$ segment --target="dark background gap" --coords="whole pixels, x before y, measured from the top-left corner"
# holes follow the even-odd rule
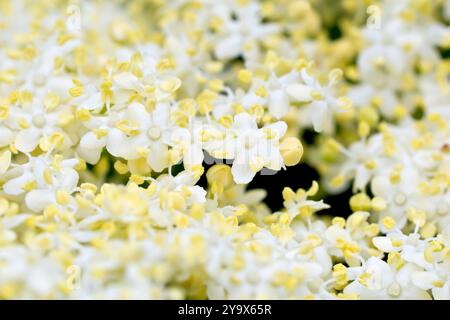
[[[305,163],[301,163],[295,166],[286,168],[288,170],[282,170],[273,175],[261,175],[259,172],[252,181],[248,184],[247,189],[263,189],[267,191],[267,195],[264,201],[269,207],[274,212],[283,208],[283,203],[282,192],[285,187],[290,187],[295,191],[299,188],[308,189],[311,185],[313,180],[319,181],[319,173],[312,167]],[[351,212],[349,205],[349,200],[352,195],[350,188],[343,192],[335,195],[328,195],[323,198],[324,202],[332,206],[329,209],[323,210],[317,214],[321,215],[342,216],[347,217]],[[197,185],[207,188],[206,174],[203,174]],[[213,165],[204,164],[205,172]]]

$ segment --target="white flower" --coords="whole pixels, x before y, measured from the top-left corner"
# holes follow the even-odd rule
[[[81,137],[77,150],[79,156],[89,163],[94,164],[98,162],[100,158],[102,150],[106,145],[109,131],[111,128],[110,120],[108,116],[93,116],[87,121],[84,124],[84,126],[91,130],[87,132]]]
[[[78,173],[72,168],[78,163],[78,159],[64,159],[58,158],[52,159],[44,156],[38,157],[31,157],[28,162],[13,169],[19,171],[19,175],[7,181],[3,187],[4,194],[15,196],[25,194],[25,203],[30,209],[36,212],[43,210],[47,206],[53,203],[57,200],[57,192],[64,192],[70,194],[75,191],[78,181]]]
[[[44,102],[36,98],[29,103],[24,104],[20,106],[13,106],[11,109],[11,114],[7,121],[7,125],[16,132],[14,144],[17,149],[22,152],[32,152],[39,144],[45,149],[49,148],[48,141],[57,135],[61,137],[61,148],[66,149],[74,143],[70,137],[62,128],[69,121],[72,116],[71,109],[67,108],[63,109],[61,106],[51,110],[45,107]]]
[[[334,92],[334,86],[340,77],[340,72],[337,70],[333,70],[329,75],[329,81],[327,85],[323,86],[304,69],[301,72],[301,77],[305,85],[299,84],[293,86],[289,88],[289,94],[299,101],[311,101],[300,116],[307,117],[312,123],[315,131],[319,132],[323,131],[330,132],[333,126],[333,114],[336,112],[341,112],[347,110],[351,107],[350,101],[342,97],[337,98]]]
[[[389,87],[380,89],[375,87],[370,84],[364,84],[360,85],[351,87],[347,95],[352,102],[355,107],[361,108],[371,104],[374,100],[376,98],[377,103],[380,103],[380,109],[383,115],[389,117],[393,117],[395,109],[395,107],[399,106],[401,102],[399,100],[396,96],[395,91]]]
[[[387,160],[383,157],[384,148],[383,150],[383,139],[381,135],[375,134],[368,138],[354,143],[347,149],[340,146],[339,150],[343,153],[346,158],[345,162],[338,169],[339,174],[346,179],[354,178],[353,187],[353,191],[363,190],[371,180],[372,176],[380,170],[385,169]]]
[[[360,254],[361,248],[356,241],[353,240],[350,231],[338,225],[333,225],[328,227],[325,233],[325,238],[327,242],[328,251],[331,255],[342,258],[343,257],[347,263],[351,266],[356,266],[360,264],[362,258]]]
[[[354,268],[350,268],[349,273],[352,273],[355,280],[345,287],[344,293],[357,293],[361,299],[405,299],[409,300],[414,299],[430,299],[429,294],[424,290],[417,287],[412,283],[411,274],[419,269],[419,268],[411,264],[406,265],[397,270],[392,266],[378,258],[370,257],[365,266]]]
[[[208,147],[204,144],[201,139],[203,130],[209,126],[205,126],[198,122],[194,122],[189,125],[188,129],[184,128],[178,128],[174,129],[171,135],[171,140],[175,146],[182,150],[183,154],[183,164],[186,169],[193,166],[202,164],[204,157],[203,149]]]
[[[312,185],[308,190],[300,189],[299,188],[295,194],[290,188],[286,187],[283,191],[283,197],[285,201],[283,203],[290,217],[291,222],[299,215],[303,218],[309,219],[313,213],[325,209],[329,208],[330,206],[324,203],[323,200],[317,201],[311,200],[307,198],[314,196],[318,191],[318,185],[315,180]]]
[[[287,126],[284,122],[278,122],[265,126],[264,128],[258,129],[255,118],[246,113],[240,113],[234,117],[234,122],[231,129],[235,132],[235,139],[234,143],[235,149],[235,156],[232,168],[232,172],[235,182],[241,184],[250,182],[259,170],[265,167],[278,172],[284,165],[278,146],[279,141],[285,134]]]
[[[427,268],[431,265],[426,260],[423,253],[427,245],[428,241],[420,239],[420,235],[417,233],[413,233],[405,235],[398,229],[388,233],[386,236],[377,237],[373,238],[373,244],[379,249],[384,252],[389,253],[394,252],[398,252],[400,257],[406,261],[422,268]]]
[[[139,130],[136,136],[128,134],[122,130],[115,128],[111,129],[108,136],[107,149],[113,155],[122,157],[128,160],[139,158],[139,148],[148,149],[147,162],[153,170],[159,172],[168,167],[168,152],[172,131],[175,128],[170,121],[170,107],[166,104],[158,104],[153,112],[148,113],[143,106],[137,103],[130,105],[122,119],[130,123],[125,126],[129,126],[131,130],[135,129]]]
[[[388,87],[394,89],[400,85],[399,80],[406,67],[406,63],[402,52],[399,48],[392,46],[375,45],[364,50],[359,56],[357,64],[362,77],[365,82],[369,83],[378,88]]]
[[[211,40],[214,42],[214,52],[216,57],[221,60],[228,60],[238,57],[239,55],[252,56],[253,51],[257,51],[257,46],[258,42],[271,35],[277,32],[279,28],[275,24],[261,23],[262,19],[259,6],[254,3],[234,8],[226,8],[221,12],[217,12],[224,21],[224,25],[221,30],[218,36],[213,36]],[[231,19],[233,14],[236,19]],[[219,9],[221,5],[216,8]]]
[[[426,271],[417,271],[412,274],[412,281],[415,285],[423,290],[429,290],[431,289],[434,299],[439,300],[450,300],[450,275],[448,271],[448,265],[440,267],[438,265],[434,270]]]

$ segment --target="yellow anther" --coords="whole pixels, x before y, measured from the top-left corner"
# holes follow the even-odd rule
[[[76,118],[82,121],[86,121],[90,120],[92,116],[91,115],[89,110],[85,109],[77,109],[75,113]]]
[[[213,79],[215,80],[211,80],[208,84],[208,87],[212,90],[216,92],[218,92],[222,90],[224,85],[223,80],[219,79]]]
[[[396,252],[390,252],[388,255],[387,263],[392,265],[397,269],[395,270],[400,270],[405,264],[405,262],[401,256],[400,253]]]
[[[84,92],[84,87],[81,85],[77,85],[69,89],[69,94],[73,97],[77,97],[81,96]]]
[[[229,187],[233,182],[233,178],[231,172],[231,168],[228,166],[224,164],[216,164],[209,169],[206,174],[207,181],[211,184],[215,182],[221,185],[225,188]]]
[[[286,166],[293,166],[299,163],[303,155],[304,150],[302,145],[299,139],[294,137],[286,137],[280,144],[280,151]]]
[[[225,115],[218,119],[218,123],[225,127],[226,128],[230,128],[232,126],[233,122],[233,117],[230,115]]]
[[[350,206],[353,211],[369,211],[371,208],[371,203],[370,199],[367,194],[363,193],[359,193],[354,195],[350,198]]]
[[[370,106],[366,106],[360,109],[358,117],[359,117],[360,121],[367,123],[370,127],[374,127],[378,124],[379,120],[379,115],[377,111],[374,107]]]
[[[144,177],[140,176],[141,175],[132,174],[129,179],[132,182],[137,184],[138,185],[143,184],[145,181]]]
[[[190,211],[190,215],[195,219],[198,220],[202,219],[205,213],[205,209],[203,205],[201,204],[193,204],[191,207]]]
[[[239,81],[240,81],[245,84],[248,84],[252,82],[252,79],[253,75],[251,71],[244,69],[243,69],[238,72],[238,77]]]
[[[311,97],[315,100],[322,100],[324,98],[321,92],[317,90],[313,90],[310,95],[311,95]]]
[[[393,114],[395,118],[399,119],[403,119],[408,113],[407,109],[406,108],[404,105],[396,105],[393,110]]]
[[[128,135],[138,135],[140,132],[138,125],[139,124],[136,124],[130,123],[130,121],[126,119],[122,119],[124,120],[120,120],[115,123],[115,127],[123,132]]]
[[[68,204],[70,200],[70,196],[66,191],[62,190],[58,190],[56,193],[56,200],[58,204],[62,205],[66,205]]]
[[[363,272],[365,273],[360,274],[358,278],[358,281],[363,285],[367,287],[368,286],[368,282],[372,277],[373,276],[369,273],[367,272]]]
[[[22,187],[23,190],[27,192],[29,192],[33,190],[37,187],[37,182],[34,180],[30,181],[29,181],[25,183]]]
[[[386,229],[390,230],[394,228],[396,224],[396,222],[392,217],[388,216],[385,216],[381,221],[381,222]]]
[[[335,265],[334,264],[332,275],[335,280],[334,287],[337,290],[342,290],[347,284],[349,280],[348,276],[347,269],[343,264],[339,263]]]
[[[190,222],[189,217],[183,214],[180,214],[175,217],[175,225],[180,228],[184,228],[188,227]]]
[[[304,218],[305,219],[309,218],[314,212],[310,206],[304,206],[300,208],[300,212],[299,213],[300,217]]]
[[[400,240],[396,239],[392,239],[391,241],[393,246],[396,247],[400,247],[402,246],[404,242]]]
[[[50,150],[50,148],[54,148],[61,147],[64,141],[64,137],[62,133],[58,132],[54,132],[50,137],[46,138],[44,138],[44,137],[40,139],[39,146],[41,150],[46,151]]]
[[[282,192],[282,194],[284,201],[291,201],[295,200],[296,196],[296,194],[291,188],[287,187],[285,187]]]
[[[210,61],[205,64],[205,70],[213,74],[218,73],[222,71],[224,66],[222,62],[218,61]]]
[[[340,217],[335,217],[333,218],[331,223],[334,225],[339,226],[337,227],[343,228],[345,227],[346,221],[344,218]]]
[[[370,133],[370,128],[369,124],[365,121],[360,121],[358,125],[358,134],[360,137],[361,138],[366,138]]]
[[[436,235],[437,229],[436,225],[433,223],[426,223],[425,225],[420,232],[421,236],[426,239],[426,238],[430,238]]]
[[[368,215],[368,213],[362,211],[358,211],[350,215],[347,219],[347,227],[351,229],[352,230],[358,229],[363,223],[367,221]]]
[[[424,251],[424,257],[427,262],[432,263],[434,262],[434,255],[436,252],[440,252],[443,248],[442,244],[437,241],[431,241],[427,246]]]
[[[333,177],[330,182],[330,185],[337,188],[338,187],[342,186],[346,181],[345,176],[341,175],[336,175],[338,176]]]
[[[200,114],[204,115],[211,112],[213,108],[213,106],[211,102],[207,100],[202,100],[198,101],[198,107]]]
[[[290,224],[291,220],[291,216],[287,213],[282,213],[279,218],[280,223],[286,225]]]
[[[314,242],[306,241],[301,243],[300,244],[298,248],[299,252],[299,254],[304,255],[311,254],[313,251],[315,247],[313,243]]]
[[[91,192],[91,193],[95,194],[97,190],[97,186],[91,183],[82,183],[80,186],[81,189],[85,191]]]
[[[317,181],[313,181],[311,187],[306,191],[306,195],[309,196],[315,196],[317,193],[319,189],[319,183],[318,185]]]
[[[267,88],[261,85],[262,86],[260,86],[255,90],[255,94],[262,98],[264,98],[268,95],[268,91]]]
[[[317,247],[321,245],[322,244],[322,240],[319,235],[315,234],[311,234],[306,237],[306,240],[311,243],[314,247]]]
[[[425,225],[426,221],[426,213],[422,210],[418,210],[414,208],[408,208],[407,211],[407,218],[412,222],[417,225],[417,226],[422,227]]]
[[[401,175],[402,169],[403,168],[399,167],[395,169],[391,172],[389,179],[390,177],[390,182],[394,184],[398,184],[401,180]]]
[[[432,284],[433,286],[439,288],[443,288],[445,284],[446,283],[442,280],[436,280],[432,282]]]
[[[378,225],[374,223],[367,225],[363,228],[365,235],[370,238],[374,237],[378,235],[380,231],[380,229]]]
[[[173,210],[177,210],[179,211],[184,209],[186,205],[186,202],[184,198],[180,193],[176,192],[169,192],[167,196],[167,204],[169,209]]]
[[[116,171],[120,174],[124,174],[128,173],[129,170],[127,164],[122,162],[118,160],[114,163],[114,167]]]
[[[233,103],[232,105],[232,109],[235,114],[239,114],[240,113],[245,112],[245,110],[243,106],[241,104],[237,103]]]

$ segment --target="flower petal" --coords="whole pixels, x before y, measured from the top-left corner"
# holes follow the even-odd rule
[[[157,142],[152,144],[150,148],[150,152],[147,158],[147,161],[150,166],[154,171],[159,172],[163,171],[164,169],[168,167],[168,146],[163,143]]]
[[[431,272],[423,271],[417,271],[412,273],[412,280],[413,284],[422,289],[427,290],[428,290],[434,287],[433,282],[437,280],[438,280],[438,278],[435,273]]]
[[[311,96],[312,88],[306,85],[297,83],[299,84],[295,84],[289,85],[286,89],[286,91],[291,98],[298,102],[307,102],[312,100]]]
[[[256,173],[252,171],[248,163],[239,163],[239,161],[235,160],[232,166],[232,174],[234,181],[238,184],[246,184],[250,182],[256,174]]]
[[[3,190],[6,194],[13,195],[18,195],[23,193],[24,192],[23,188],[24,184],[30,181],[34,180],[34,176],[30,173],[27,172],[18,177],[12,179],[7,182],[3,185]]]
[[[243,112],[234,116],[234,123],[233,127],[237,130],[253,130],[257,129],[257,126],[256,119],[247,113]]]
[[[375,246],[379,249],[384,252],[390,252],[394,250],[391,239],[387,237],[374,237],[372,241]]]
[[[27,194],[25,198],[25,202],[28,208],[35,212],[38,212],[43,210],[49,205],[55,202],[55,197],[53,192],[49,190],[33,190],[28,193]]]
[[[134,159],[138,158],[138,154],[136,150],[135,145],[131,139],[126,136],[123,132],[117,129],[111,129],[108,136],[106,147],[109,153],[117,157],[122,157],[128,160]]]
[[[32,127],[21,131],[16,135],[15,140],[15,146],[19,151],[24,152],[28,152],[26,153],[33,151],[37,146],[39,142],[39,140],[41,136],[41,130],[40,130],[36,128]]]
[[[0,175],[1,175],[7,171],[11,163],[11,152],[8,150],[6,150],[1,153],[0,154]]]
[[[14,136],[12,131],[8,128],[7,128],[2,125],[1,127],[0,125],[0,147],[6,146],[10,144],[13,140]]]
[[[285,92],[281,90],[275,90],[269,94],[268,104],[270,113],[277,119],[279,119],[286,115],[289,111],[290,104],[289,99],[289,98]]]

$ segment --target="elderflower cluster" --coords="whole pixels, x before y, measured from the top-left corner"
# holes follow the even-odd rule
[[[321,0],[57,0],[0,0],[0,299],[450,299],[450,0],[422,0],[376,1],[352,0],[332,2]],[[269,181],[277,181],[284,170],[289,177],[276,195]],[[295,173],[306,164],[318,172],[317,180]],[[327,201],[333,197],[350,207],[335,209]],[[270,207],[264,200],[281,197],[278,209]],[[266,183],[255,183],[262,174]]]

